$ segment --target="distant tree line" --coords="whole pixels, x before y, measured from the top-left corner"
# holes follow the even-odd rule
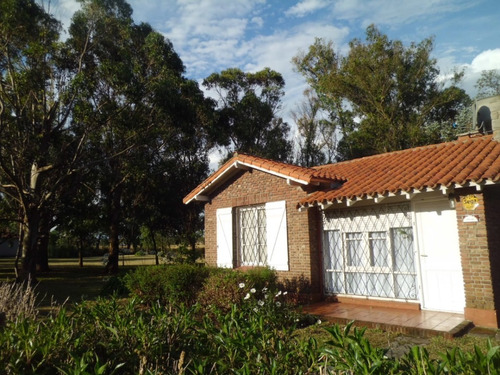
[[[120,242],[133,246],[145,238],[155,250],[157,235],[166,236],[193,250],[202,230],[201,205],[182,205],[182,198],[209,175],[208,153],[216,148],[222,150],[224,161],[235,151],[308,166],[446,140],[453,136],[452,122],[459,112],[470,104],[468,96],[457,85],[460,74],[446,87],[438,83],[436,62],[431,57],[432,39],[406,47],[399,41],[391,41],[372,26],[367,29],[366,41],[352,40],[347,57],[335,53],[333,43],[317,39],[308,52],[297,55],[292,61],[311,86],[304,102],[293,115],[299,134],[298,147],[293,149],[289,125],[279,116],[285,85],[282,75],[268,68],[250,74],[234,67],[211,75],[202,82],[205,88],[216,94],[216,99],[206,97],[197,82],[185,76],[185,68],[171,42],[147,24],[134,22],[130,5],[124,0],[82,0],[63,40],[61,23],[37,0],[2,0],[0,4],[0,234],[19,237],[23,276],[34,278],[37,270],[48,270],[48,248],[52,231],[73,238],[81,248],[87,243],[107,240],[109,253],[108,272],[117,271]],[[498,76],[492,72],[481,84],[485,93]]]
[[[185,67],[169,41],[147,24],[134,22],[130,5],[125,0],[82,0],[80,9],[73,16],[64,41],[61,37],[61,24],[44,8],[43,3],[32,0],[5,0],[0,3],[0,209],[2,233],[18,232],[24,276],[35,277],[36,270],[48,270],[48,248],[50,233],[55,228],[84,244],[102,237],[109,242],[108,271],[117,271],[120,242],[135,244],[146,232],[154,245],[156,234],[161,233],[194,249],[202,228],[201,205],[182,205],[182,198],[209,174],[208,153],[213,147],[244,151],[283,160],[291,154],[291,143],[288,139],[288,125],[275,115],[283,93],[284,81],[280,74],[268,69],[250,74],[234,69],[210,76],[205,82],[206,87],[215,88],[221,93],[221,103],[206,97],[196,82],[185,77]]]

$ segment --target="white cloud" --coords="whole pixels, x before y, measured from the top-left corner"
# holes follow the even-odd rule
[[[470,64],[466,62],[460,66],[464,69],[465,74],[461,85],[466,92],[473,98],[477,95],[477,90],[475,86],[481,75],[481,71],[487,70],[500,69],[500,48],[496,48],[483,51],[473,58]]]
[[[482,52],[473,59],[470,65],[470,69],[474,72],[480,72],[484,70],[500,69],[500,48],[495,49],[490,49]]]
[[[475,5],[468,0],[407,0],[403,1],[399,0],[338,0],[333,7],[333,14],[338,18],[352,21],[361,20],[363,28],[372,23],[379,25],[386,25],[393,26],[400,25],[426,17],[437,15],[441,15],[462,10]]]
[[[251,23],[255,25],[260,28],[261,27],[263,26],[264,22],[262,18],[260,17],[254,17],[251,19]]]
[[[335,45],[339,46],[343,43],[349,32],[347,28],[338,28],[332,25],[316,23],[305,23],[289,30],[282,30],[271,35],[257,37],[250,43],[245,44],[242,48],[248,48],[248,63],[242,68],[246,71],[257,71],[262,69],[268,67],[282,74],[286,84],[282,111],[280,114],[287,122],[292,123],[290,113],[302,99],[303,92],[307,87],[305,80],[299,73],[295,72],[291,61],[294,56],[298,54],[300,50],[305,51],[314,41],[315,37],[320,37],[334,41]]]
[[[288,16],[304,17],[306,15],[312,13],[329,5],[329,3],[323,0],[303,0],[287,10],[285,13]]]

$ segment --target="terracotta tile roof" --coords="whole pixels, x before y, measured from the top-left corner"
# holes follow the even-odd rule
[[[307,168],[270,160],[264,158],[242,154],[236,154],[218,170],[203,182],[182,200],[186,204],[193,200],[210,193],[215,187],[235,174],[240,170],[251,168],[266,172],[280,177],[285,178],[300,184],[307,185],[311,184],[316,185],[323,183],[340,182],[346,180],[329,171],[323,171],[311,168]]]
[[[187,204],[193,200],[209,200],[208,195],[216,188],[240,171],[251,168],[266,172],[305,185],[318,185],[316,190],[298,203],[298,207],[369,198],[378,198],[396,194],[401,194],[443,189],[487,183],[500,183],[500,144],[489,136],[473,137],[462,137],[455,141],[366,157],[343,162],[310,168],[306,168],[253,156],[238,153],[184,198],[183,202]]]
[[[346,181],[334,189],[315,191],[306,198],[299,202],[299,206],[304,206],[359,199],[405,193],[464,186],[473,184],[494,183],[500,182],[500,143],[492,139],[492,135],[473,138],[463,137],[456,141],[421,147],[367,157],[339,163],[321,166],[314,168],[323,176],[331,175],[338,176],[344,176]]]

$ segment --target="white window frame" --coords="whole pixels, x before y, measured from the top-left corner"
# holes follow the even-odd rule
[[[222,267],[257,266],[267,266],[278,271],[289,271],[288,236],[286,201],[282,201],[268,202],[264,204],[266,220],[266,264],[241,264],[239,222],[238,211],[253,206],[220,208],[216,210],[217,224],[216,230],[217,252],[217,266]]]

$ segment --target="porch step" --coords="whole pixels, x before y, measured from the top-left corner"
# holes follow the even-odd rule
[[[354,325],[372,328],[377,328],[388,331],[393,331],[408,335],[419,337],[423,337],[442,336],[446,338],[458,337],[465,334],[474,327],[473,323],[464,319],[463,314],[421,310],[413,310],[371,306],[333,302],[321,302],[303,307],[303,312],[318,316],[323,320],[334,323],[345,324],[354,320]]]

